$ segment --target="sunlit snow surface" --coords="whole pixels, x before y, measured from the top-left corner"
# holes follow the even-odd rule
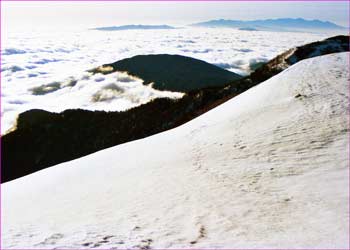
[[[89,69],[125,58],[141,54],[157,54],[161,53],[178,54],[197,58],[241,74],[248,74],[251,65],[266,61],[289,48],[325,38],[331,36],[326,34],[295,33],[287,32],[241,31],[233,29],[181,28],[172,30],[134,30],[107,32],[92,30],[66,31],[16,32],[9,30],[3,31],[2,37],[1,108],[2,134],[11,127],[19,113],[32,108],[39,108],[51,111],[60,111],[70,108],[80,108],[92,110],[124,110],[147,102],[152,98],[164,96],[177,97],[182,96],[177,93],[163,93],[142,85],[142,80],[128,80],[120,81],[117,74],[106,76],[98,75],[92,76],[85,71]],[[50,85],[55,91],[48,91],[39,95],[34,95],[31,89],[44,85]],[[100,90],[104,91],[107,98],[100,99],[96,102],[95,94]],[[105,91],[111,83],[116,85],[115,89],[121,89],[122,95],[117,91]]]
[[[2,185],[2,248],[29,249],[100,248],[106,249],[127,248],[174,248],[227,248],[334,249],[347,248],[349,243],[349,87],[349,53],[339,53],[301,61],[283,72],[180,127],[143,139],[113,147],[70,162],[63,163]]]

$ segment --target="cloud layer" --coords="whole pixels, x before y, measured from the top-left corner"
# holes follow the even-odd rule
[[[2,81],[1,91],[2,105],[1,116],[2,134],[11,127],[19,113],[32,108],[39,108],[51,111],[59,111],[69,108],[81,108],[93,110],[124,110],[141,104],[159,96],[180,97],[180,93],[174,93],[157,91],[148,86],[142,85],[142,80],[131,78],[127,75],[118,73],[107,75],[90,75],[86,70],[125,58],[141,54],[158,54],[163,53],[184,55],[207,61],[231,71],[241,74],[248,74],[252,68],[261,63],[292,47],[328,37],[326,34],[290,33],[244,31],[228,29],[185,28],[169,30],[129,30],[114,32],[103,32],[92,30],[84,30],[80,32],[16,33],[7,33],[2,42],[2,66],[1,73]]]

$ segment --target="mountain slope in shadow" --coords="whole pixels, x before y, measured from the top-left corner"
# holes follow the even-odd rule
[[[144,105],[122,112],[113,112],[78,110],[69,110],[59,113],[53,113],[41,110],[30,110],[19,115],[17,122],[17,129],[7,134],[2,137],[1,157],[2,171],[2,182],[10,181],[56,164],[75,159],[102,149],[130,141],[143,138],[178,126],[198,116],[267,79],[275,75],[297,62],[304,59],[337,52],[349,51],[349,36],[338,36],[318,42],[313,43],[290,50],[276,57],[247,77],[233,82],[225,87],[207,88],[188,92],[183,98],[174,100],[165,98],[156,99]]]
[[[140,55],[118,61],[110,64],[106,64],[93,70],[90,72],[107,74],[118,71],[126,72],[133,76],[143,79],[144,84],[152,84],[153,89],[166,90],[180,92],[187,92],[208,87],[219,87],[227,85],[229,82],[242,78],[239,75],[203,61],[189,57],[177,55],[158,54],[156,55]]]

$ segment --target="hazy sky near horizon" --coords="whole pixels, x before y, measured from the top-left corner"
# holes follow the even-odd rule
[[[262,2],[145,2],[103,2],[99,1],[91,2],[46,2],[42,1],[38,2],[12,2],[6,1],[1,3],[2,11],[2,28],[8,29],[23,28],[61,28],[65,27],[76,28],[91,28],[106,25],[147,24],[159,24],[182,25],[213,19],[233,19],[246,20],[276,18],[294,18],[317,19],[326,21],[330,21],[343,26],[349,26],[349,2]]]

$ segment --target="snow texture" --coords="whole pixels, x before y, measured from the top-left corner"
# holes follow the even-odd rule
[[[55,166],[2,185],[2,248],[101,248],[105,249],[128,248],[276,248],[347,248],[349,243],[349,79],[348,53],[339,53],[301,61],[283,72],[180,127],[143,139],[113,147],[82,158]]]

